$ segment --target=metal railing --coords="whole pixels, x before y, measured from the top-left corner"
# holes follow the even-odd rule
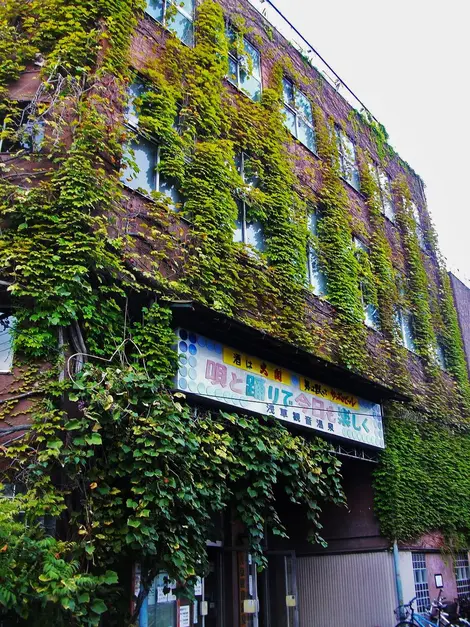
[[[373,120],[378,123],[378,121],[362,101],[319,53],[300,32],[275,5],[271,0],[249,0],[250,4],[262,15],[264,19],[294,46],[300,53],[305,60],[323,76],[326,80],[350,105],[360,113],[365,114]]]

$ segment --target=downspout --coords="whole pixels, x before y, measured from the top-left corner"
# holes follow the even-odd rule
[[[393,554],[394,568],[396,587],[397,598],[399,607],[399,619],[405,618],[402,607],[404,604],[403,592],[402,581],[400,571],[399,558],[399,554],[398,545],[396,540],[394,540],[393,545]]]

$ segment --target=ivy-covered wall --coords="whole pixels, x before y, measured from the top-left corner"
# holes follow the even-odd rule
[[[168,299],[193,299],[373,380],[412,395],[414,410],[433,422],[452,412],[457,424],[467,403],[468,387],[457,321],[431,232],[428,254],[422,255],[410,214],[413,199],[427,220],[421,186],[415,174],[388,147],[382,127],[351,111],[341,97],[276,33],[246,3],[202,1],[196,11],[196,45],[189,48],[143,13],[141,0],[77,0],[73,7],[63,0],[5,0],[0,25],[7,46],[0,73],[4,144],[13,146],[0,160],[2,174],[0,264],[8,301],[16,316],[14,390],[31,400],[28,436],[7,447],[5,481],[19,483],[24,494],[0,508],[0,569],[13,575],[0,582],[0,602],[5,612],[33,623],[39,610],[57,623],[98,624],[111,593],[118,622],[121,602],[126,605],[118,570],[136,560],[142,565],[143,590],[136,602],[135,613],[159,566],[188,588],[205,568],[205,544],[214,514],[232,506],[247,527],[251,549],[261,568],[264,563],[262,544],[266,527],[281,535],[285,531],[275,508],[274,489],[278,483],[292,502],[304,504],[315,542],[321,542],[319,518],[323,501],[343,502],[339,464],[323,440],[297,435],[278,423],[221,412],[194,412],[182,395],[171,393],[175,362]],[[136,134],[123,123],[127,88],[138,72],[148,85],[134,103],[139,116],[139,131],[160,146],[160,173],[175,183],[185,199],[177,214],[162,193],[148,198],[124,188],[119,179],[125,146]],[[238,30],[237,53],[245,35],[262,54],[263,93],[256,104],[226,81],[229,45],[224,26],[228,17]],[[318,154],[310,153],[289,135],[282,116],[282,75],[287,74],[312,99]],[[333,125],[338,124],[357,144],[362,184],[358,193],[342,179]],[[266,251],[258,255],[232,239],[238,199],[245,199],[249,218],[264,225]],[[383,466],[397,461],[396,472],[377,473],[379,506],[386,533],[404,535],[401,513],[396,520],[381,497],[401,467],[392,431]],[[371,158],[386,167],[393,180],[398,223],[387,222],[380,212],[378,187],[367,166]],[[416,357],[401,347],[394,323],[396,303],[413,312],[417,321]],[[307,285],[307,246],[315,247],[328,285],[326,297],[316,298]],[[24,127],[18,78],[26,67],[40,73],[40,86],[33,94]],[[364,325],[360,285],[380,311],[381,333],[370,331]],[[235,156],[243,152],[259,184],[252,186],[236,171]],[[60,539],[46,538],[38,519],[46,514],[58,518]],[[437,334],[444,338],[449,373],[442,372],[433,358]],[[46,130],[40,156],[24,148],[39,125]],[[308,213],[312,205],[322,212],[316,237],[308,231]],[[4,422],[22,410],[12,398],[2,406]],[[370,256],[354,250],[352,235],[359,236],[370,248]],[[408,277],[401,291],[397,271]],[[18,523],[19,511],[29,524]]]

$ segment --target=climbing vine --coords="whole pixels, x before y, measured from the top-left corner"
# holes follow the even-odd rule
[[[197,9],[195,47],[189,47],[167,32],[164,49],[135,72],[130,66],[131,38],[144,4],[141,0],[81,0],[72,6],[64,0],[6,0],[0,16],[0,31],[6,42],[0,73],[1,111],[7,111],[2,136],[12,147],[9,160],[2,162],[0,263],[15,313],[15,398],[2,407],[2,418],[19,411],[18,398],[28,398],[26,436],[8,447],[9,466],[4,479],[19,483],[23,495],[0,505],[0,565],[13,574],[0,580],[0,603],[7,618],[16,615],[34,625],[42,611],[58,624],[96,625],[107,608],[122,618],[123,589],[132,562],[140,562],[143,587],[126,622],[131,625],[158,569],[164,569],[187,592],[206,568],[206,544],[214,514],[232,507],[247,529],[250,548],[260,568],[264,565],[263,540],[266,529],[285,535],[275,504],[275,492],[282,488],[293,503],[301,503],[311,524],[313,542],[322,542],[319,520],[321,502],[343,503],[338,462],[323,440],[293,435],[276,420],[192,408],[183,395],[171,392],[176,367],[171,316],[163,303],[168,298],[192,298],[298,346],[315,352],[319,335],[307,309],[308,200],[317,201],[321,213],[316,244],[328,287],[327,299],[336,311],[328,356],[359,372],[371,374],[361,288],[367,301],[378,306],[385,339],[393,341],[393,303],[396,293],[391,258],[373,180],[362,172],[372,225],[371,256],[354,250],[348,197],[341,175],[333,124],[317,106],[315,116],[321,180],[316,196],[299,182],[282,111],[282,76],[288,63],[277,61],[258,103],[224,86],[230,45],[243,57],[243,36],[248,33],[244,20],[234,20],[235,41],[228,41],[222,7],[212,0],[204,0]],[[158,173],[181,191],[182,200],[174,206],[162,191],[149,193],[132,236],[126,227],[126,193],[119,178],[125,166],[127,174],[138,168],[130,144],[142,137],[159,147]],[[409,197],[403,188],[402,227],[416,318],[421,318],[418,350],[427,357],[433,341],[432,317],[425,292],[426,276],[409,221]],[[41,68],[41,86],[28,109],[9,99],[7,87],[31,63]],[[465,384],[457,322],[445,281],[443,318],[450,323],[446,340],[453,374]],[[246,222],[262,226],[264,251],[234,241],[233,232],[242,205]],[[127,87],[138,78],[145,85],[132,104],[139,120],[136,129],[125,124]],[[68,540],[47,537],[41,517],[54,517]],[[34,159],[25,147],[25,133],[40,145],[41,168],[31,167]],[[149,259],[142,260],[136,241],[150,245]]]

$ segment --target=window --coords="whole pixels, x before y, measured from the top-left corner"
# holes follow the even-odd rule
[[[378,309],[373,303],[369,302],[366,291],[366,287],[363,281],[360,285],[361,294],[364,311],[364,321],[367,326],[375,330],[379,330],[380,326]],[[368,257],[369,255],[369,248],[358,238],[354,237],[353,242],[359,257],[359,251]]]
[[[425,558],[425,554],[422,553],[412,552],[412,561],[416,599],[418,612],[424,612],[428,610],[431,604],[429,594],[429,589],[427,577],[427,572]]]
[[[147,87],[143,81],[136,79],[129,86],[127,92],[127,103],[124,112],[124,116],[126,123],[134,128],[138,128],[139,123],[138,113],[134,102],[143,95],[147,89]]]
[[[340,168],[343,178],[353,187],[359,192],[360,186],[359,171],[356,162],[356,157],[354,144],[346,134],[337,127],[336,129],[337,142]]]
[[[147,0],[145,12],[159,22],[167,27],[178,36],[181,41],[189,46],[193,46],[194,36],[194,29],[193,25],[194,15],[194,0]]]
[[[413,201],[411,204],[412,213],[415,221],[416,229],[416,233],[417,237],[420,247],[423,251],[426,250],[426,243],[423,226],[422,227],[421,217],[418,209],[415,203]]]
[[[405,310],[399,309],[396,314],[396,321],[400,334],[401,339],[403,346],[414,353],[415,351],[414,332],[413,317],[411,313]]]
[[[16,319],[8,313],[0,312],[0,373],[7,373],[11,371],[13,363],[13,345],[12,328]]]
[[[308,248],[308,278],[314,294],[318,296],[322,296],[326,294],[326,276],[320,268],[319,265],[317,252],[313,241],[310,241]],[[313,209],[310,211],[308,219],[309,220],[308,225],[312,239],[317,236],[317,230],[319,215],[317,211]]]
[[[259,252],[265,251],[265,239],[262,225],[259,221],[250,219],[249,215],[249,204],[243,194],[237,199],[238,213],[238,217],[235,224],[234,237],[234,241],[243,243],[251,246]],[[245,153],[241,153],[236,159],[236,167],[245,184],[251,187],[256,187],[258,183],[258,177],[249,169],[249,159]]]
[[[435,362],[439,365],[441,369],[445,370],[447,366],[445,350],[443,342],[438,338],[436,345],[434,349],[434,358]]]
[[[380,194],[381,208],[383,215],[393,222],[395,222],[395,210],[392,195],[390,177],[382,170],[381,170],[377,164],[373,163],[374,164],[369,164],[370,170],[378,185]]]
[[[469,565],[468,554],[464,552],[461,552],[456,554],[455,569],[455,575],[456,579],[457,587],[458,598],[460,599],[469,595],[470,593],[470,569]]]
[[[160,192],[166,195],[170,200],[170,206],[174,209],[178,209],[182,202],[182,198],[177,189],[175,182],[163,176],[159,171],[158,166],[160,162],[160,147],[153,142],[140,136],[126,144],[124,157],[125,167],[120,180],[128,187],[135,190],[140,190],[147,195],[153,192]]]
[[[312,106],[308,98],[288,79],[284,77],[283,82],[283,94],[284,106],[283,110],[285,117],[285,124],[291,133],[303,144],[315,153],[316,147],[313,119]]]
[[[5,153],[16,152],[21,150],[29,152],[39,152],[43,145],[45,137],[45,121],[40,117],[33,115],[30,105],[26,105],[20,113],[7,121],[7,117],[3,120],[2,129],[0,133],[0,151]]]
[[[229,57],[228,80],[239,89],[245,92],[253,101],[259,101],[261,96],[261,77],[260,54],[254,47],[231,26],[227,27],[227,35],[229,42]],[[240,50],[240,41],[242,41],[242,53]]]

